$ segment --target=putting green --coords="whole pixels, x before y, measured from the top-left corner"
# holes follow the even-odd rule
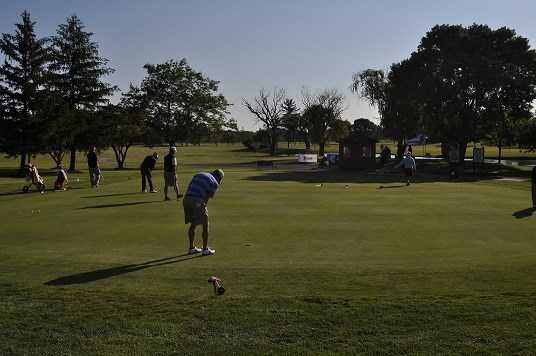
[[[532,353],[536,346],[533,336],[536,329],[535,279],[536,265],[536,215],[529,212],[529,186],[527,182],[491,181],[450,183],[425,179],[405,188],[392,177],[367,178],[348,173],[320,173],[281,164],[275,169],[259,169],[251,162],[268,157],[243,151],[239,146],[224,145],[179,148],[179,182],[183,189],[195,171],[224,168],[226,180],[210,205],[211,244],[216,250],[215,257],[186,256],[186,232],[180,202],[163,202],[163,194],[140,194],[139,161],[152,150],[136,147],[130,154],[126,171],[114,171],[111,151],[100,156],[105,169],[101,188],[89,189],[86,172],[71,175],[72,189],[64,192],[17,194],[24,182],[16,178],[0,177],[0,311],[0,355],[134,354],[345,354]],[[207,280],[212,274],[222,278],[227,293],[216,298]],[[7,173],[17,161],[1,160],[0,170]],[[162,189],[163,178],[159,166],[154,178],[158,189]],[[40,168],[52,165],[44,156],[36,159]]]

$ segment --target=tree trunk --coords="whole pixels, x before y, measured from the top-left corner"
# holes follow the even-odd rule
[[[325,151],[325,142],[319,142],[319,153],[317,153],[321,156],[323,156]]]
[[[276,130],[278,129],[272,129],[270,135],[269,140],[270,138],[270,153],[272,156],[276,155],[277,149],[277,144],[278,140]]]
[[[51,158],[52,158],[56,165],[56,168],[59,168],[62,164],[64,153],[63,151],[54,151],[48,153]]]
[[[27,156],[29,156],[26,152],[22,152],[21,154],[21,158],[19,168],[19,170],[17,174],[18,176],[22,176],[26,173],[24,173],[26,164],[27,164]]]
[[[76,170],[76,149],[73,147],[71,147],[70,150],[70,160],[68,172],[75,172]]]
[[[400,137],[397,141],[397,158],[402,158],[404,153],[404,140],[401,138]]]
[[[499,139],[498,146],[499,153],[498,156],[498,164],[501,164],[502,162],[502,139]]]
[[[311,143],[308,137],[306,136],[304,140],[305,146],[306,146],[306,150],[311,150]]]
[[[124,169],[124,163],[126,159],[128,150],[129,150],[130,145],[126,145],[122,156],[120,169]]]
[[[125,146],[120,146],[112,145],[112,147],[116,161],[118,170],[124,169],[124,163],[126,159],[127,153],[128,150],[130,146],[129,145]]]
[[[463,173],[464,162],[468,143],[466,142],[464,142],[459,144],[459,165],[461,168],[460,176],[462,172]]]
[[[273,157],[276,153],[276,146],[277,144],[274,138],[272,137],[270,140],[270,153]]]
[[[445,157],[449,157],[449,144],[444,142],[442,142],[441,145],[441,156]]]

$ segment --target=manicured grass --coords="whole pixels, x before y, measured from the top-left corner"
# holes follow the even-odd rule
[[[115,171],[110,151],[101,156],[105,167],[103,186],[90,190],[86,172],[72,175],[73,189],[66,192],[15,194],[23,184],[23,179],[0,177],[0,311],[0,355],[146,355],[221,354],[532,354],[536,348],[536,279],[536,214],[529,217],[529,184],[525,181],[435,182],[428,178],[408,187],[398,185],[396,176],[372,178],[351,173],[294,172],[293,168],[259,169],[246,163],[270,158],[243,151],[240,146],[208,146],[179,148],[181,167],[178,178],[183,188],[194,172],[222,166],[226,173],[224,184],[210,205],[212,246],[218,251],[214,257],[185,257],[186,232],[180,203],[162,201],[162,194],[140,194],[138,163],[151,149],[134,148],[127,165],[131,170]],[[206,279],[213,274],[221,277],[228,292],[216,298]],[[14,160],[0,160],[4,173],[17,166]],[[51,167],[50,159],[38,157],[39,167]],[[157,170],[155,180],[161,187],[163,174]]]

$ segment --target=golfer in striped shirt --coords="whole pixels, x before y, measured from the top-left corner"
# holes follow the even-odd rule
[[[209,226],[207,205],[210,198],[213,198],[223,179],[224,173],[220,168],[210,173],[201,172],[194,175],[187,189],[185,197],[183,201],[185,224],[191,224],[188,231],[189,241],[189,254],[202,253],[202,255],[214,255],[216,251],[208,247],[208,242]],[[203,230],[202,234],[203,242],[203,248],[201,249],[194,246],[195,232],[196,225],[202,225]]]

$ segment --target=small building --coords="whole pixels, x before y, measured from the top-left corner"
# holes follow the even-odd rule
[[[376,164],[376,147],[377,139],[365,136],[353,134],[350,134],[349,136],[339,141],[339,166],[344,169],[356,169],[372,167]]]

